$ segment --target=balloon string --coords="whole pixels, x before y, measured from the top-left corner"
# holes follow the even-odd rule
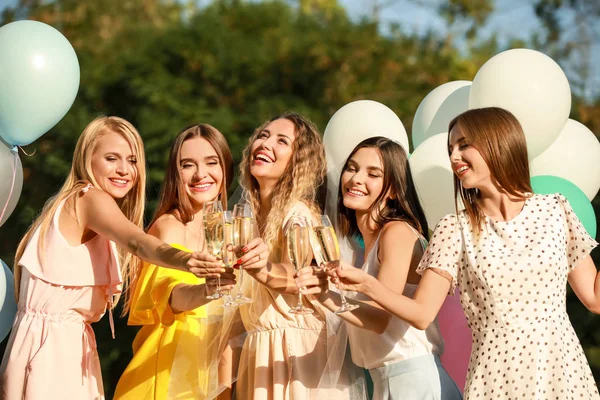
[[[26,155],[27,156],[31,156],[35,155],[36,151],[36,149],[35,148],[31,154],[29,154],[22,148],[24,147],[19,146],[18,149],[20,149],[22,153]],[[16,147],[17,146],[13,147],[12,151],[17,152]]]
[[[2,225],[4,216],[9,204],[14,188],[15,181],[16,177],[16,167],[18,155],[18,150],[16,146],[14,146],[11,150],[14,156],[14,158],[12,166],[13,173],[11,187],[5,204],[0,215],[0,225]]]

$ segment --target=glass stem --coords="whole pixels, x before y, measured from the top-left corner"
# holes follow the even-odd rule
[[[217,284],[216,293],[220,295],[221,293],[221,287],[220,274],[217,278]],[[222,257],[221,252],[218,252],[215,256],[220,259]]]
[[[237,297],[240,298],[242,297],[243,282],[244,272],[243,266],[240,265],[239,272],[240,270],[239,278],[240,276],[239,287]]]
[[[342,306],[345,307],[347,303],[347,301],[344,295],[344,291],[343,286],[341,283],[339,286],[339,291],[340,293]]]

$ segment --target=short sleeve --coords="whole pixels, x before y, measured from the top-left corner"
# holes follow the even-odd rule
[[[160,322],[164,324],[170,324],[175,320],[175,316],[169,302],[172,291],[178,284],[188,284],[195,285],[204,283],[204,279],[201,279],[188,272],[173,269],[145,263],[139,276],[131,302],[130,315],[128,321],[128,325],[152,325]],[[204,308],[200,307],[196,309],[188,311],[182,314],[189,315],[203,316]],[[184,251],[189,251],[181,246],[173,245],[172,246]]]
[[[598,244],[587,232],[583,225],[573,210],[568,200],[562,195],[558,193],[555,196],[563,211],[563,216],[565,221],[566,253],[570,271],[576,267],[579,261],[587,256]]]
[[[462,255],[462,238],[459,227],[457,218],[455,214],[450,214],[445,217],[437,224],[432,236],[431,240],[417,268],[417,273],[423,274],[425,270],[431,269],[439,273],[444,276],[451,278],[451,285],[448,294],[453,296],[457,283],[457,277]]]

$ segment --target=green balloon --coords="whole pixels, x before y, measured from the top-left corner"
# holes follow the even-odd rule
[[[591,203],[584,192],[577,186],[573,183],[563,178],[547,175],[540,175],[531,178],[531,183],[534,193],[541,194],[549,194],[560,193],[568,200],[573,210],[590,236],[595,239],[597,227],[595,214]]]

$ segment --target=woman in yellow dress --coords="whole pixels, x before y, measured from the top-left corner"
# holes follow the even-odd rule
[[[214,293],[214,282],[207,282],[188,273],[171,270],[154,265],[147,265],[132,286],[133,293],[129,302],[129,325],[143,325],[133,343],[133,358],[120,379],[115,392],[115,399],[158,400],[173,398],[199,399],[214,398],[220,391],[226,397],[233,380],[233,376],[215,376],[219,361],[213,358],[227,357],[226,344],[219,342],[221,324],[223,311],[218,311],[218,307],[208,310],[209,296]],[[226,208],[227,196],[226,191],[233,177],[233,164],[231,152],[224,136],[214,127],[203,123],[185,128],[174,140],[170,152],[167,170],[156,211],[148,232],[182,250],[189,251],[204,249],[202,211],[204,202],[219,199]],[[235,283],[235,275],[229,271],[221,276],[222,289],[231,289]],[[177,368],[177,379],[172,379],[173,370]],[[177,352],[177,348],[188,348],[188,352]]]

